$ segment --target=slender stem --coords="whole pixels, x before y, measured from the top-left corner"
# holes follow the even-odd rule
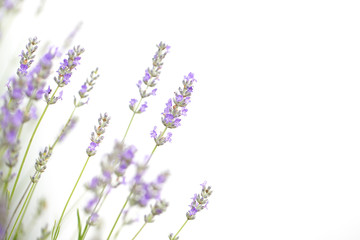
[[[32,105],[32,99],[29,99],[29,100],[26,106],[24,115],[27,115],[30,110],[30,106]],[[18,129],[17,139],[19,139],[21,135],[24,124],[25,123],[21,123],[19,130]]]
[[[134,109],[133,114],[130,121],[126,131],[122,140],[122,142],[123,144],[127,135],[131,125],[136,113],[138,110],[143,99],[143,97],[141,97],[136,107],[135,106],[135,111]],[[145,88],[145,92],[147,90],[149,86],[147,85],[146,90]]]
[[[148,222],[145,222],[136,234],[132,239],[133,240],[135,239],[145,226],[147,223]]]
[[[173,240],[175,240],[178,235],[183,228],[186,224],[188,222],[188,218],[178,231],[172,239]]]
[[[25,197],[26,193],[27,193],[29,194],[27,195],[26,199],[28,199],[30,192],[28,193],[28,192],[31,186],[32,186],[32,184],[31,180],[24,192],[15,209],[14,210],[12,215],[10,219],[8,224],[7,228],[6,232],[7,231],[13,219],[14,218],[17,211],[20,206],[22,201]],[[21,211],[19,214],[20,216]]]
[[[71,114],[66,123],[61,132],[51,147],[52,150],[56,145],[60,139],[68,125],[69,125],[77,107],[75,106]]]
[[[114,224],[113,225],[113,226],[107,238],[107,240],[109,240],[114,230],[117,223],[125,208],[131,196],[132,195],[135,188],[135,184],[132,188],[132,189],[125,202]]]
[[[21,174],[22,169],[24,164],[32,142],[39,126],[50,104],[48,103],[45,108],[40,118],[39,119],[37,124],[33,132],[28,144],[23,158],[14,184],[10,197],[9,202],[11,202],[13,196],[17,185],[17,183]],[[51,98],[52,99],[55,95],[58,89],[59,89],[59,85],[55,90]]]
[[[109,240],[114,229],[119,219],[131,196],[132,195],[135,188],[135,185],[134,185],[123,206],[115,222],[107,239],[108,240]],[[154,148],[151,153],[151,154],[146,163],[146,165],[148,164],[154,153],[157,147],[157,146],[156,144]],[[167,127],[166,127],[161,136],[163,136],[165,132],[167,129]]]
[[[9,167],[8,173],[5,179],[5,182],[3,188],[3,194],[6,195],[4,194],[8,191],[7,186],[8,188],[8,183],[9,183],[12,170],[12,167]]]
[[[135,110],[132,116],[126,131],[122,140],[122,144],[124,142],[128,132],[133,120],[136,113],[135,114]]]
[[[106,187],[106,185],[105,185],[102,190],[100,194],[100,197],[96,204],[87,221],[82,235],[81,236],[81,240],[85,239],[87,233],[90,227],[90,224],[89,223],[93,214],[98,211],[99,211],[100,207],[99,208],[98,210],[97,207],[98,207],[101,200],[103,196],[104,191]]]
[[[10,240],[12,234],[18,221],[19,221],[20,216],[22,215],[21,213],[23,212],[27,202],[30,196],[30,194],[28,194],[22,207],[19,214],[18,214],[17,218],[15,222],[8,238],[8,240]],[[33,189],[35,185],[36,184],[32,184],[31,189],[30,187],[30,191],[31,193]],[[10,225],[10,221],[8,226],[9,227]]]
[[[89,159],[90,159],[90,157],[89,155],[86,161],[78,178],[76,182],[68,199],[65,205],[59,220],[56,227],[55,238],[53,239],[57,239],[58,234],[59,234],[61,222],[62,220],[67,207],[74,192],[83,173],[85,169]]]
[[[24,206],[26,204],[26,206],[23,212],[19,223],[16,231],[15,232],[15,237],[17,233],[18,234],[19,231],[24,217],[29,205],[34,192],[36,188],[37,183],[34,183],[36,184],[32,184],[35,185],[33,189],[31,191],[30,196],[27,202],[25,203],[24,202]]]
[[[156,144],[151,153],[150,156],[147,161],[146,164],[147,165],[152,157],[154,153],[158,146],[157,144]],[[166,126],[164,130],[160,136],[161,137],[163,137],[168,127],[167,128]]]
[[[7,147],[3,145],[3,146],[0,147],[0,168],[2,166],[3,162],[3,156],[7,148]]]
[[[31,180],[27,187],[17,205],[15,209],[9,222],[9,226],[14,217],[17,210],[19,208],[22,201],[25,197],[25,196],[29,189],[32,183],[32,181]],[[51,149],[53,150],[54,149],[62,134],[64,130],[70,122],[76,109],[76,107],[75,107],[70,116],[67,122],[63,128],[60,134],[57,138],[52,145]],[[28,203],[30,202],[34,191],[35,191],[36,187],[36,185],[35,185],[32,191],[33,192],[29,192],[27,198],[25,199],[28,199]],[[27,209],[27,207],[26,207],[24,212],[22,213],[24,217]],[[27,202],[23,203],[26,204],[26,203]],[[30,197],[28,196],[30,195]],[[28,198],[29,197],[29,200]],[[20,213],[21,215],[21,212]]]

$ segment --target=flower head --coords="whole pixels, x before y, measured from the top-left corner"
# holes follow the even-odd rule
[[[190,209],[186,214],[186,216],[188,220],[194,220],[197,213],[205,208],[207,208],[208,202],[208,198],[212,193],[211,187],[209,185],[208,187],[206,186],[207,182],[206,181],[202,184],[199,184],[202,186],[202,190],[200,194],[196,194],[191,198],[192,200],[191,204],[189,205]]]
[[[79,63],[79,62],[81,58],[80,56],[85,50],[79,46],[78,46],[68,51],[67,56],[68,54],[68,58],[63,60],[57,72],[59,76],[55,77],[55,82],[59,85],[57,86],[62,87],[68,84],[72,75],[72,72]]]

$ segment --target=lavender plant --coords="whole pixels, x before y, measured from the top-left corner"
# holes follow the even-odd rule
[[[68,85],[73,78],[74,72],[79,65],[84,49],[78,46],[67,51],[67,57],[62,60],[53,79],[56,85],[53,90],[49,81],[56,56],[60,54],[58,48],[50,48],[38,61],[36,54],[40,41],[35,37],[29,39],[26,49],[20,53],[20,61],[15,77],[10,77],[7,86],[7,92],[2,98],[2,104],[0,114],[1,131],[0,136],[0,172],[2,193],[0,197],[0,240],[22,239],[27,238],[27,229],[23,223],[32,199],[36,196],[36,188],[48,166],[48,162],[56,156],[55,148],[59,143],[66,144],[66,137],[75,126],[79,118],[75,114],[77,109],[89,103],[89,94],[93,89],[99,77],[97,69],[91,72],[90,78],[85,81],[78,92],[78,97],[74,97],[74,105],[68,118],[53,142],[40,150],[37,157],[31,156],[29,149],[36,140],[35,136],[41,124],[43,120],[48,108],[62,100],[64,87]],[[96,158],[98,149],[104,138],[105,131],[109,126],[110,118],[108,114],[100,114],[97,125],[91,135],[89,146],[85,149],[86,159],[64,205],[50,230],[47,224],[37,231],[41,234],[37,239],[58,239],[63,231],[69,232],[63,225],[67,215],[72,216],[77,219],[77,240],[83,240],[88,237],[91,227],[97,225],[102,216],[114,220],[106,239],[111,239],[116,228],[118,227],[114,240],[118,235],[121,228],[117,226],[122,216],[128,216],[129,212],[150,209],[144,216],[144,222],[132,239],[137,238],[148,223],[152,223],[164,213],[170,204],[162,197],[161,192],[169,176],[169,171],[161,172],[152,182],[146,179],[147,170],[151,167],[150,162],[157,148],[172,140],[173,134],[167,129],[175,129],[181,125],[182,117],[187,115],[188,109],[195,82],[194,74],[190,73],[185,76],[180,87],[173,97],[166,102],[164,110],[161,114],[161,121],[164,127],[161,131],[156,125],[150,133],[150,137],[154,140],[155,144],[151,152],[146,156],[144,161],[138,161],[136,154],[138,148],[125,142],[134,119],[135,115],[142,113],[148,108],[148,103],[144,99],[155,95],[157,91],[155,87],[158,83],[164,60],[171,47],[161,41],[157,46],[157,50],[152,60],[152,67],[146,69],[144,77],[136,84],[139,90],[140,98],[130,100],[129,108],[132,112],[130,120],[120,141],[116,140],[112,151],[104,156],[100,162],[100,173],[96,174],[85,186],[87,193],[91,195],[84,207],[84,214],[78,209],[75,213],[69,210],[69,206],[87,168],[90,158]],[[186,221],[177,233],[169,236],[170,240],[175,240],[179,238],[179,233],[188,221],[194,219],[196,214],[207,206],[209,197],[212,193],[211,188],[204,183],[200,194],[196,194],[192,199],[190,209],[186,214]],[[111,216],[101,211],[110,192],[119,191],[120,185],[129,191],[121,208],[117,215]],[[20,180],[26,181],[22,173],[26,161],[32,161],[35,166],[26,186],[19,184]],[[27,143],[22,143],[21,133],[26,130],[30,130],[31,136]],[[124,217],[121,227],[137,222],[133,219]],[[42,98],[45,102],[42,113],[38,116],[37,110]],[[26,123],[32,120],[37,121],[34,129],[30,129]],[[24,154],[17,170],[18,159],[23,148]],[[131,168],[136,172],[131,176]],[[38,211],[37,218],[42,211]]]

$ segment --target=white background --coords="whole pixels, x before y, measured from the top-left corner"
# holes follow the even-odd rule
[[[98,154],[92,159],[74,201],[84,191],[82,184],[98,173],[100,157],[111,149],[114,139],[121,139],[131,116],[128,105],[130,99],[138,96],[136,82],[141,79],[156,50],[156,44],[162,40],[173,47],[164,62],[157,95],[148,100],[148,112],[136,117],[127,142],[138,147],[137,160],[142,160],[155,145],[148,135],[154,125],[161,125],[160,117],[166,101],[180,85],[184,74],[194,72],[197,82],[187,117],[183,119],[181,127],[173,131],[173,142],[158,149],[152,159],[149,175],[168,169],[172,174],[164,188],[163,195],[170,203],[168,211],[143,230],[137,239],[166,239],[169,232],[176,232],[184,221],[190,198],[202,188],[198,185],[206,179],[214,190],[209,206],[184,228],[180,235],[181,239],[360,239],[360,115],[359,111],[360,93],[359,75],[360,57],[360,18],[358,1],[168,1],[47,1],[42,15],[34,17],[39,1],[24,1],[21,14],[9,24],[0,47],[1,73],[3,80],[15,73],[18,56],[30,36],[37,36],[41,41],[40,46],[61,46],[68,35],[81,20],[83,24],[73,43],[82,45],[86,50],[69,86],[64,89],[64,100],[49,109],[30,152],[27,167],[29,176],[37,152],[52,141],[72,110],[72,99],[92,69],[98,66],[101,76],[91,96],[90,103],[77,112],[81,122],[64,144],[59,145],[40,182],[41,190],[36,197],[48,196],[48,211],[42,220],[37,221],[29,239],[39,235],[39,228],[47,221],[50,225],[58,217],[75,180],[86,158],[85,150],[89,142],[90,134],[100,112],[107,112],[113,117]],[[127,194],[124,188],[110,198],[102,216],[107,224],[102,227],[106,236]],[[139,212],[140,222],[122,231],[120,239],[130,239],[141,225],[143,212]],[[73,212],[64,226],[63,240],[73,235],[75,216]],[[39,103],[39,114],[45,104]],[[34,127],[33,123],[28,125],[29,131]],[[57,58],[54,68],[59,67]]]

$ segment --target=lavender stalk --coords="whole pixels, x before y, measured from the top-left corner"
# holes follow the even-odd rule
[[[144,76],[142,81],[140,80],[138,81],[137,86],[139,89],[140,95],[141,97],[139,101],[135,99],[131,99],[129,107],[133,113],[133,114],[127,128],[123,138],[121,142],[124,142],[129,130],[135,115],[144,112],[147,107],[147,102],[141,105],[142,100],[145,98],[156,94],[157,88],[153,89],[149,94],[147,91],[149,87],[155,87],[159,79],[161,69],[163,64],[163,60],[169,51],[170,47],[164,43],[160,42],[158,46],[158,50],[153,58],[153,65],[152,69],[148,68],[145,72],[145,76]],[[147,86],[144,91],[141,86],[143,82]]]
[[[171,142],[172,133],[168,133],[166,137],[163,136],[168,128],[176,128],[180,126],[181,116],[186,116],[187,112],[188,111],[186,107],[190,102],[191,95],[193,91],[193,83],[197,81],[194,77],[194,73],[190,73],[186,76],[184,76],[183,84],[183,88],[179,88],[179,93],[175,93],[175,98],[171,99],[166,103],[166,107],[162,113],[163,117],[161,118],[162,122],[165,127],[164,131],[163,131],[158,134],[156,130],[156,125],[149,135],[155,140],[155,146],[146,162],[146,166],[148,165],[157,147],[163,145],[167,142]],[[108,236],[107,240],[109,240],[129,200],[132,195],[136,185],[134,185],[131,190],[123,206],[118,215]],[[175,102],[173,107],[172,102]]]
[[[169,240],[178,240],[179,238],[178,234],[179,234],[189,220],[194,220],[197,213],[206,208],[209,202],[208,199],[212,193],[211,187],[210,186],[206,187],[207,182],[206,181],[200,186],[202,186],[202,190],[200,194],[195,194],[190,205],[190,209],[186,214],[187,219],[181,227],[174,236],[173,236],[172,232],[169,236]]]
[[[35,184],[40,180],[41,173],[45,171],[47,162],[50,158],[53,150],[58,142],[61,141],[73,126],[74,122],[73,116],[77,108],[82,106],[87,103],[89,99],[87,94],[92,90],[95,84],[95,80],[100,76],[97,74],[98,69],[95,70],[91,72],[91,79],[86,81],[82,86],[81,90],[79,91],[80,99],[78,102],[74,96],[74,104],[75,106],[68,120],[58,136],[54,142],[49,148],[45,148],[44,153],[40,152],[39,157],[35,165],[36,172],[35,172],[33,177],[31,177],[31,181],[25,191],[22,197],[16,207],[8,224],[10,224],[17,210],[25,196],[28,191],[28,196],[30,195],[30,198],[27,197],[23,205],[28,205],[35,190],[36,186],[29,191],[30,185]],[[24,216],[26,212],[27,206],[24,211],[24,208],[22,208],[19,214],[20,215]],[[88,98],[86,102],[82,99]],[[18,218],[14,224],[15,228]],[[19,227],[22,221],[20,220]]]
[[[93,132],[91,136],[91,142],[89,146],[86,150],[88,157],[73,188],[64,207],[61,215],[57,223],[55,222],[52,232],[51,240],[52,239],[57,239],[57,238],[59,234],[62,220],[67,207],[76,188],[79,182],[88,162],[90,158],[96,154],[96,149],[104,138],[103,134],[105,133],[105,129],[108,125],[110,120],[110,117],[105,112],[104,116],[100,114],[100,118],[98,120],[99,126],[95,128],[95,133]]]
[[[57,87],[51,97],[49,97],[50,91],[51,93],[50,87],[48,92],[45,93],[45,97],[47,104],[41,116],[38,121],[36,126],[32,134],[28,144],[21,164],[13,187],[10,196],[9,203],[13,196],[24,164],[31,145],[38,128],[49,106],[56,103],[60,99],[62,99],[62,90],[57,98],[55,95],[59,88],[63,87],[69,83],[71,78],[73,69],[78,65],[81,58],[80,55],[85,51],[79,46],[70,51],[69,49],[68,55],[68,59],[64,59],[64,60],[60,67],[58,71],[58,76],[54,78],[55,82],[57,83]]]

